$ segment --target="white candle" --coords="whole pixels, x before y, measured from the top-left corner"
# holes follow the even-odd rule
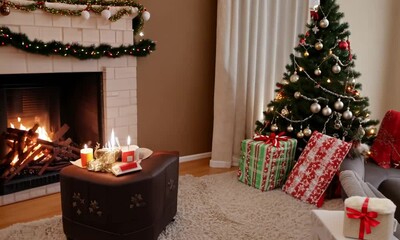
[[[82,167],[86,167],[88,162],[92,160],[93,160],[93,150],[92,148],[88,148],[86,144],[85,144],[83,149],[80,150],[81,161]]]

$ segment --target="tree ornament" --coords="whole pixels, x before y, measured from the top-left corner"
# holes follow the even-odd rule
[[[332,68],[332,72],[336,74],[337,74],[341,72],[341,68],[337,62]]]
[[[267,109],[268,112],[273,112],[274,110],[274,106],[269,106]]]
[[[278,131],[278,127],[277,124],[273,123],[275,124],[270,125],[272,126],[270,127],[271,131],[275,132]]]
[[[300,130],[297,134],[297,138],[303,138],[304,137],[304,133]]]
[[[294,93],[294,97],[297,99],[299,99],[301,97],[301,93],[297,91],[297,92]]]
[[[365,131],[361,124],[360,123],[359,129],[358,127],[357,133],[361,139],[365,134],[366,132]]]
[[[290,76],[290,81],[294,83],[298,81],[299,80],[299,76],[297,75],[297,71],[295,71],[293,75]]]
[[[143,19],[144,21],[148,21],[150,18],[150,13],[148,11],[144,11],[142,14]]]
[[[287,127],[286,131],[287,129],[287,132],[292,132],[294,129],[292,125],[291,124]]]
[[[328,105],[326,106],[322,109],[322,113],[324,116],[328,116],[331,115],[332,111],[332,110]]]
[[[285,80],[287,79],[283,79],[279,82],[283,85],[285,85],[289,84],[289,81]]]
[[[306,39],[305,38],[301,38],[299,42],[300,45],[305,45],[306,43]]]
[[[10,9],[8,5],[7,5],[5,1],[4,2],[2,5],[1,7],[0,5],[0,11],[1,15],[6,16],[8,16],[10,13]]]
[[[348,41],[343,40],[339,42],[339,48],[343,50],[347,50],[349,46],[350,45],[346,42]]]
[[[287,116],[289,113],[288,109],[286,107],[281,110],[281,114],[284,116]]]
[[[336,110],[340,110],[343,109],[344,105],[344,104],[339,97],[338,100],[334,103],[334,107]]]
[[[316,76],[320,76],[322,72],[321,71],[319,67],[318,68],[314,70],[314,73]]]
[[[137,16],[137,15],[139,11],[140,10],[136,7],[132,7],[131,10],[131,15],[136,16]]]
[[[327,28],[329,25],[329,21],[325,16],[324,18],[320,20],[319,25],[321,28]]]
[[[321,109],[321,107],[319,103],[317,102],[313,102],[315,103],[311,104],[310,108],[311,112],[316,113],[318,113]]]
[[[309,52],[306,50],[303,55],[305,56],[303,57],[308,57],[309,56]]]
[[[352,118],[353,116],[352,112],[349,110],[349,106],[345,112],[344,111],[342,115],[344,119],[348,120]]]
[[[340,120],[335,120],[334,124],[334,128],[337,130],[339,130],[342,126],[342,124]]]
[[[84,9],[81,13],[82,18],[85,18],[83,19],[88,20],[90,18],[90,14],[89,11],[85,10]]]
[[[323,44],[321,42],[317,42],[314,46],[316,50],[318,50],[319,51],[323,49]]]
[[[312,131],[309,127],[308,125],[303,131],[304,135],[305,136],[307,137],[311,136],[312,132]]]
[[[105,19],[108,20],[111,16],[111,11],[109,9],[105,9],[101,12],[101,16]]]

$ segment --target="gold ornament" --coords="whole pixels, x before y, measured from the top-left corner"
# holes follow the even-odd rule
[[[290,124],[287,128],[288,133],[289,132],[292,132],[294,129],[292,125]]]
[[[323,44],[321,42],[317,42],[314,46],[316,50],[318,50],[319,51],[323,49]]]
[[[297,134],[297,138],[303,138],[304,137],[304,133],[301,131],[300,130]]]
[[[303,57],[308,57],[309,56],[309,52],[307,51],[305,51],[303,55],[305,56]]]
[[[308,127],[303,130],[304,136],[308,137],[311,136],[312,132],[312,130]]]
[[[274,132],[278,131],[278,127],[277,124],[273,123],[275,124],[272,124],[270,129],[272,129],[270,130]]]

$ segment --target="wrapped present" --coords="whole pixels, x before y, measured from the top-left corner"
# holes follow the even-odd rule
[[[396,168],[400,168],[400,112],[392,110],[386,112],[380,127],[378,134],[371,147],[371,158],[379,165],[384,168],[390,168],[391,166]]]
[[[297,144],[297,140],[288,138],[282,134],[275,135],[273,132],[270,136],[257,136],[253,139],[243,140],[241,144],[241,158],[239,163],[238,180],[248,185],[259,189],[263,191],[271,190],[282,186],[286,180],[287,176],[291,170],[294,164],[295,155],[295,151]]]
[[[374,239],[385,240],[392,239],[395,230],[397,226],[397,222],[394,218],[394,215],[396,208],[395,204],[390,200],[385,198],[373,198],[354,196],[346,199],[344,203],[345,207],[344,223],[343,228],[343,233],[345,237],[360,239]]]

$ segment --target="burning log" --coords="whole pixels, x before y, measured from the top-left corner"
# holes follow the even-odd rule
[[[64,166],[70,164],[69,160],[79,158],[80,149],[77,148],[71,145],[73,140],[69,139],[65,140],[62,139],[64,135],[69,129],[68,125],[63,125],[54,135],[52,140],[48,141],[40,138],[36,132],[39,126],[37,123],[30,130],[24,130],[12,128],[8,128],[6,133],[3,133],[8,143],[10,150],[3,159],[0,159],[0,165],[5,169],[1,176],[6,182],[18,175],[26,168],[38,170],[38,175],[42,175],[47,170],[58,170]],[[55,164],[58,162],[63,162],[60,164]]]

